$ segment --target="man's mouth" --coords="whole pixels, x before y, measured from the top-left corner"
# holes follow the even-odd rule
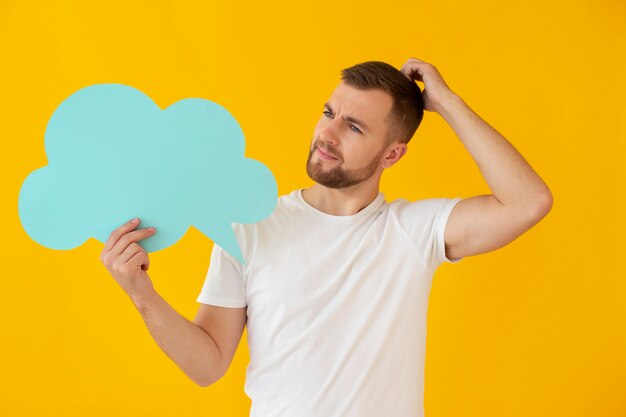
[[[321,158],[326,159],[338,159],[338,158],[331,154],[327,152],[324,152],[318,145],[317,149],[318,153],[319,154]]]

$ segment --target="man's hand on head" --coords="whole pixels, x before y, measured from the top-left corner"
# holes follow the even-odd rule
[[[425,110],[440,113],[441,105],[442,101],[454,94],[448,86],[439,72],[436,67],[429,63],[415,58],[410,58],[402,67],[400,71],[411,81],[418,81],[424,83],[424,88],[422,92]]]

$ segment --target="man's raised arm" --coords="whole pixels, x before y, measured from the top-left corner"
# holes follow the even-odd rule
[[[455,132],[476,163],[493,194],[470,197],[458,202],[450,214],[445,231],[446,254],[447,258],[459,258],[495,250],[511,242],[540,221],[551,209],[553,201],[551,192],[548,187],[510,142],[473,111],[463,100],[450,89],[434,66],[418,59],[410,58],[400,70],[412,81],[416,80],[424,83],[423,95],[425,110],[436,112],[442,116]]]

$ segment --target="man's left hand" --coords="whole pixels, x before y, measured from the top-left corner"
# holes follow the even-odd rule
[[[418,81],[424,83],[424,87],[422,94],[425,110],[439,113],[444,100],[452,94],[454,94],[445,82],[436,67],[431,64],[415,58],[410,58],[402,67],[400,71],[411,81]]]

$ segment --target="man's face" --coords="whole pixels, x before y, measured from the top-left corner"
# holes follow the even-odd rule
[[[380,169],[382,173],[381,159],[388,149],[386,139],[388,128],[386,118],[392,106],[392,97],[381,90],[360,90],[346,84],[342,81],[334,91],[324,108],[320,119],[316,126],[307,162],[307,175],[316,182],[330,188],[343,188],[358,184],[372,177]]]

